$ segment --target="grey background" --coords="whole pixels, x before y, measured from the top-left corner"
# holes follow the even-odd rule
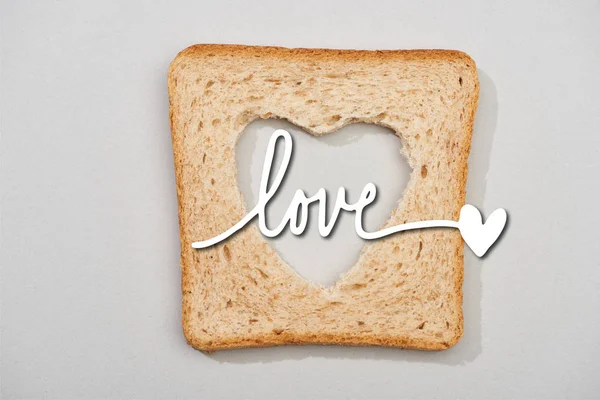
[[[600,161],[600,112],[598,66],[600,62],[600,4],[596,1],[560,2],[365,2],[227,2],[4,1],[0,4],[1,202],[0,364],[1,398],[272,398],[289,397],[422,398],[443,397],[480,398],[592,398],[600,394],[600,247],[597,234]],[[180,329],[179,246],[173,166],[167,108],[166,71],[176,53],[190,44],[204,42],[342,48],[456,48],[468,52],[478,63],[482,90],[469,176],[468,200],[487,213],[504,206],[511,215],[506,233],[485,259],[479,260],[467,252],[465,274],[465,335],[456,347],[444,352],[430,353],[377,348],[293,347],[231,351],[207,356],[186,345]]]

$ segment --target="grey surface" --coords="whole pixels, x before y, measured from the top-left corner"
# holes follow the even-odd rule
[[[600,360],[600,248],[597,235],[600,163],[600,115],[598,66],[600,62],[599,2],[463,2],[401,4],[397,2],[213,2],[120,2],[106,1],[3,1],[0,9],[2,182],[0,315],[1,333],[1,398],[273,398],[282,397],[429,398],[433,397],[500,398],[598,397]],[[483,261],[467,253],[465,277],[465,335],[457,346],[445,352],[431,353],[374,348],[296,347],[231,351],[208,356],[187,347],[180,329],[179,245],[165,75],[169,63],[178,51],[195,42],[207,42],[342,48],[457,48],[468,52],[478,63],[482,90],[469,176],[468,200],[488,212],[504,206],[511,216],[506,234]]]

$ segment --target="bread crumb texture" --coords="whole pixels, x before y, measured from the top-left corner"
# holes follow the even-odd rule
[[[247,213],[237,182],[235,148],[239,136],[250,122],[259,118],[284,118],[314,135],[323,135],[355,122],[373,123],[390,128],[403,140],[403,150],[413,171],[405,193],[383,228],[408,222],[435,219],[458,219],[460,208],[464,204],[468,157],[479,90],[476,66],[472,59],[462,52],[441,50],[371,51],[275,48],[228,45],[194,45],[180,52],[172,63],[168,75],[171,123],[180,220],[184,334],[189,344],[198,349],[211,352],[219,349],[297,344],[376,345],[439,351],[453,346],[462,335],[463,242],[458,230],[441,228],[406,232],[368,243],[361,252],[357,263],[333,286],[325,289],[303,279],[269,246],[255,226],[251,224],[226,241],[207,249],[193,250],[191,242],[209,239],[227,230]]]

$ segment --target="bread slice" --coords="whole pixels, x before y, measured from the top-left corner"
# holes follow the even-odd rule
[[[184,335],[191,346],[209,352],[221,349],[292,344],[378,345],[429,350],[448,349],[462,336],[463,242],[458,229],[434,229],[410,231],[368,243],[361,252],[358,261],[333,287],[323,288],[303,279],[269,246],[254,223],[227,240],[207,249],[194,250],[191,243],[214,237],[231,227],[248,213],[237,185],[235,147],[240,134],[251,121],[260,118],[284,118],[314,135],[324,135],[351,123],[364,122],[391,128],[403,140],[403,150],[413,170],[406,191],[384,227],[415,221],[434,219],[458,219],[460,208],[464,204],[468,157],[479,90],[476,65],[468,55],[458,51],[432,50],[396,51],[360,51],[217,45],[194,45],[179,53],[169,68],[168,81],[180,224]]]

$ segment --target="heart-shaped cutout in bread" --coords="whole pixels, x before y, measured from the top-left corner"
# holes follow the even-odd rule
[[[239,186],[248,210],[252,210],[258,200],[259,185],[268,141],[275,130],[284,129],[291,133],[293,141],[293,157],[286,173],[285,179],[275,198],[270,201],[267,213],[270,226],[276,226],[281,220],[297,189],[302,189],[308,197],[324,187],[327,192],[327,216],[331,215],[339,186],[346,188],[348,202],[356,201],[365,184],[372,181],[377,187],[377,201],[368,207],[363,219],[363,226],[369,231],[376,231],[385,222],[396,207],[410,177],[411,169],[401,151],[402,142],[391,130],[372,124],[352,124],[328,135],[315,137],[285,120],[258,120],[246,127],[237,144],[236,153]],[[321,285],[330,286],[357,261],[360,252],[366,241],[357,236],[354,226],[355,213],[341,212],[331,235],[326,238],[321,237],[317,229],[318,205],[314,203],[309,209],[308,226],[303,235],[295,236],[287,228],[276,238],[264,238],[280,255],[284,261],[306,279]],[[273,163],[274,168],[280,164],[281,156],[279,151]]]

